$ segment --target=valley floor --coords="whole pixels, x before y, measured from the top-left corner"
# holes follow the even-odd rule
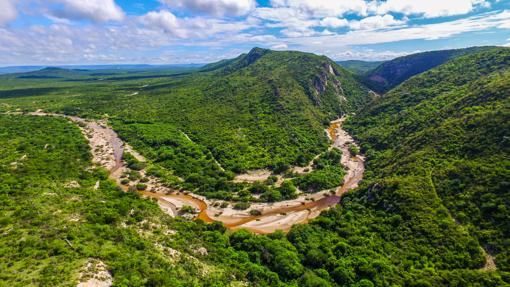
[[[351,189],[356,188],[363,177],[364,169],[364,157],[360,155],[353,155],[348,147],[356,144],[350,135],[342,128],[342,124],[346,117],[333,121],[327,131],[328,136],[334,141],[330,148],[339,148],[342,152],[341,163],[347,171],[342,184],[332,192],[328,190],[310,194],[303,193],[295,199],[271,203],[255,203],[245,210],[235,210],[232,203],[228,207],[222,208],[213,200],[187,192],[180,192],[165,186],[155,176],[148,176],[149,180],[144,191],[140,191],[145,197],[154,198],[166,213],[175,216],[186,206],[192,207],[198,215],[197,217],[207,222],[220,221],[230,228],[235,229],[244,228],[256,233],[269,233],[279,230],[288,231],[294,224],[305,223],[319,215],[321,211],[337,204],[344,193]],[[110,171],[110,177],[116,181],[126,192],[129,186],[121,184],[122,177],[129,169],[122,160],[123,152],[127,151],[140,161],[147,161],[144,157],[120,139],[114,130],[109,127],[105,121],[92,121],[76,117],[37,111],[29,114],[40,116],[60,116],[65,117],[78,124],[89,143],[95,164],[99,165]],[[235,180],[240,181],[258,181],[267,179],[271,173],[260,170],[237,176]],[[140,174],[146,178],[146,169],[141,169]],[[261,215],[253,215],[252,210],[257,210]],[[305,168],[295,171],[305,173]],[[279,182],[284,180],[279,177]],[[312,169],[310,164],[308,170]]]

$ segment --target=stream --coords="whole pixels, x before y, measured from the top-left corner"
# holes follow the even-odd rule
[[[189,193],[178,192],[159,183],[157,179],[153,178],[147,183],[148,189],[140,192],[144,197],[156,199],[162,210],[175,217],[181,208],[186,205],[194,207],[198,212],[197,218],[207,222],[220,221],[227,227],[233,229],[244,228],[256,233],[269,233],[279,230],[288,231],[294,224],[305,223],[319,215],[321,211],[331,207],[339,203],[342,195],[351,189],[356,188],[363,177],[364,169],[364,157],[360,155],[352,155],[349,149],[349,144],[356,144],[350,135],[342,129],[342,124],[346,118],[344,117],[332,122],[326,131],[332,142],[331,148],[339,148],[342,152],[341,164],[345,167],[346,171],[343,184],[335,189],[334,195],[328,191],[301,195],[296,199],[272,203],[253,203],[249,209],[241,211],[235,210],[231,207],[221,208],[212,206],[214,202],[202,196]],[[73,116],[58,114],[46,113],[39,110],[28,114],[38,116],[51,116],[64,117],[78,124],[84,135],[88,140],[93,156],[94,162],[110,170],[110,178],[114,180],[127,192],[128,186],[120,184],[122,174],[128,170],[122,160],[123,149],[134,150],[121,140],[115,131],[109,127],[105,121],[93,121]],[[249,214],[252,209],[260,210],[262,215],[254,216]],[[140,173],[145,174],[144,169]]]

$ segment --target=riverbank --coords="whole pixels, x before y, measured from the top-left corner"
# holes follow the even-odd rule
[[[327,133],[332,141],[330,148],[339,148],[342,152],[341,163],[345,168],[346,174],[342,185],[336,188],[334,194],[330,191],[323,191],[312,194],[302,194],[296,199],[272,203],[253,203],[247,210],[235,210],[232,203],[223,208],[216,204],[216,200],[211,200],[201,196],[186,192],[180,192],[165,186],[159,182],[158,178],[147,175],[144,169],[139,171],[141,176],[149,180],[145,183],[145,190],[139,192],[145,197],[156,199],[160,207],[168,214],[172,216],[182,215],[183,207],[187,206],[195,210],[196,216],[191,213],[186,213],[186,216],[198,218],[207,222],[219,221],[232,229],[244,228],[257,233],[269,233],[279,230],[288,231],[294,224],[305,223],[319,215],[322,210],[329,208],[340,202],[340,197],[349,190],[357,187],[363,176],[364,168],[364,157],[360,155],[352,155],[349,147],[356,144],[350,135],[342,129],[342,124],[346,118],[344,117],[330,123]],[[130,171],[122,160],[122,156],[125,151],[129,152],[140,161],[147,161],[144,157],[127,144],[123,143],[114,130],[109,127],[106,121],[93,121],[71,116],[36,111],[28,114],[39,116],[57,116],[64,117],[78,124],[89,143],[93,156],[94,164],[110,170],[110,177],[127,191],[130,186],[122,184],[123,175]],[[244,175],[238,176],[236,180],[263,180],[271,174],[260,170]],[[256,210],[261,215],[252,215],[251,210]],[[135,186],[139,182],[135,182],[130,185]],[[304,168],[299,170],[306,173]]]

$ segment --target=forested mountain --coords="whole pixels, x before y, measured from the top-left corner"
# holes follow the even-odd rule
[[[338,64],[348,70],[357,75],[362,75],[368,72],[373,70],[383,63],[385,61],[371,61],[351,60],[347,60],[345,61],[337,61],[337,65]]]
[[[306,275],[278,272],[281,277],[295,276],[301,286],[507,286],[510,282],[508,246],[509,242],[510,166],[509,157],[510,105],[510,48],[492,48],[458,58],[409,80],[372,103],[348,122],[347,127],[361,144],[368,161],[364,182],[358,189],[348,193],[337,207],[326,212],[309,224],[294,226],[286,238],[294,247]],[[264,239],[240,232],[232,235],[231,242],[236,248],[253,252],[253,258],[264,255]]]
[[[363,188],[349,196],[346,200],[361,203],[366,208],[403,219],[397,226],[413,224],[414,233],[411,237],[418,238],[425,234],[425,240],[445,239],[454,235],[453,231],[434,234],[437,227],[443,229],[448,227],[465,234],[471,249],[479,244],[490,254],[495,256],[497,265],[500,270],[510,271],[508,247],[510,234],[510,213],[508,209],[510,202],[510,144],[509,140],[510,122],[510,48],[493,48],[458,58],[409,80],[376,101],[351,121],[349,127],[360,143],[369,160],[366,182]],[[439,221],[436,227],[415,224],[426,218]],[[422,210],[423,217],[413,218],[413,214]],[[456,240],[455,245],[459,245],[462,241]],[[471,256],[476,253],[472,249]]]
[[[481,50],[491,48],[489,47],[472,47],[472,48],[449,50],[432,51],[413,54],[397,58],[383,63],[374,69],[363,75],[362,80],[369,88],[379,93],[384,93],[397,86],[413,76],[440,65],[452,59],[468,54],[475,53]]]
[[[149,74],[93,75],[89,72],[51,68],[36,72],[2,76],[0,95],[11,110],[15,108],[44,110],[95,118],[107,116],[124,139],[132,143],[152,160],[159,162],[187,182],[193,181],[192,187],[204,192],[226,191],[233,189],[225,184],[236,173],[259,168],[281,169],[293,165],[307,165],[313,157],[326,149],[329,144],[324,129],[329,122],[345,113],[356,111],[370,101],[372,97],[365,88],[354,79],[352,74],[325,57],[299,52],[280,52],[255,48],[248,53],[231,60],[205,66],[201,72],[178,74],[150,72]],[[45,75],[58,78],[44,79]]]

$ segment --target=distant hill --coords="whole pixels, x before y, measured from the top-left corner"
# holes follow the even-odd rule
[[[348,70],[355,74],[360,75],[362,75],[374,69],[384,62],[385,61],[373,61],[351,60],[347,60],[345,61],[337,61],[337,65],[338,64]]]
[[[54,79],[72,77],[80,76],[80,74],[86,75],[87,70],[71,69],[67,69],[55,67],[47,67],[42,69],[19,74],[15,77],[22,79]]]
[[[401,83],[415,75],[419,74],[444,63],[452,59],[468,54],[475,53],[482,50],[492,48],[490,47],[472,47],[472,48],[449,50],[432,51],[408,55],[389,61],[383,63],[373,70],[364,75],[363,80],[366,85],[373,90],[379,93],[384,93],[395,87]]]
[[[104,65],[61,65],[53,66],[58,68],[72,70],[76,69],[93,70],[156,70],[179,69],[196,69],[201,68],[205,64],[178,64],[160,65],[138,64],[106,64]],[[35,71],[44,69],[48,66],[9,66],[7,67],[0,67],[0,74],[23,73]]]

